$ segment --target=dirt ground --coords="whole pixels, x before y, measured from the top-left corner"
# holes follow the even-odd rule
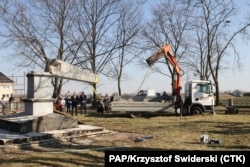
[[[75,142],[81,144],[85,144],[87,145],[92,143],[105,142],[119,141],[122,142],[129,142],[133,141],[137,138],[141,136],[138,134],[123,132],[114,132],[110,134],[109,134],[94,136],[89,137],[84,139],[80,139],[80,140],[76,138],[71,142]]]
[[[88,147],[89,145],[91,149],[92,148],[96,146],[98,147],[103,146],[103,147],[108,146],[112,146],[114,142],[115,143],[119,143],[121,144],[128,143],[132,144],[130,143],[138,142],[137,139],[143,137],[139,134],[124,132],[113,132],[111,133],[92,136],[81,138],[74,138],[71,140],[62,142],[63,144],[68,145],[74,145],[74,144]],[[127,145],[128,147],[130,146],[128,145]]]
[[[110,134],[104,134],[96,136],[92,136],[83,138],[73,138],[72,140],[68,141],[63,140],[56,144],[52,144],[40,146],[38,145],[33,145],[29,148],[20,149],[16,148],[8,147],[8,149],[3,149],[5,150],[0,151],[0,157],[6,161],[6,160],[10,160],[18,158],[19,159],[25,158],[30,155],[34,153],[46,153],[50,152],[51,153],[76,152],[80,152],[90,150],[97,150],[114,149],[119,148],[116,146],[112,147],[112,143],[116,142],[125,143],[134,143],[134,140],[138,138],[140,135],[132,133],[122,132],[113,132]],[[122,149],[124,147],[130,147],[129,145],[123,146],[121,145]]]

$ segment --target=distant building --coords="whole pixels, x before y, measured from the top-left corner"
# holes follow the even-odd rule
[[[10,96],[11,93],[12,95],[14,88],[14,81],[9,78],[6,76],[1,72],[0,73],[0,98],[2,98],[4,94],[5,98],[5,100],[8,100]]]

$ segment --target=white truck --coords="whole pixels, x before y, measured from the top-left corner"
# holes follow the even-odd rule
[[[149,66],[152,66],[159,58],[163,57],[174,67],[176,76],[173,85],[173,96],[149,96],[145,95],[129,96],[124,96],[114,97],[114,99],[111,103],[111,112],[116,112],[121,111],[129,113],[131,117],[141,116],[141,113],[146,112],[159,112],[174,113],[184,115],[189,115],[200,114],[206,111],[214,112],[214,96],[211,82],[206,80],[195,80],[189,81],[185,83],[185,92],[184,96],[180,94],[181,88],[181,70],[171,51],[171,46],[167,44],[163,46],[160,50],[151,56],[146,60]]]
[[[200,114],[203,112],[207,111],[214,112],[214,95],[212,87],[212,83],[210,81],[200,80],[192,80],[194,81],[189,81],[185,83],[185,101],[184,101],[182,113],[185,115],[190,114],[192,115],[196,114]]]

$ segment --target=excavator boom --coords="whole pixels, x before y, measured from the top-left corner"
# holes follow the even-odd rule
[[[165,60],[171,64],[174,68],[176,75],[175,80],[174,78],[173,89],[173,94],[177,96],[178,95],[180,95],[181,85],[181,70],[178,63],[175,58],[171,50],[171,45],[167,44],[165,45],[164,45],[154,54],[148,58],[147,57],[146,61],[150,67],[151,66],[158,60],[163,57],[165,57]]]

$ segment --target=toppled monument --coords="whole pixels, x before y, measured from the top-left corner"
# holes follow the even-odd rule
[[[0,128],[22,134],[30,132],[41,132],[53,130],[58,130],[70,128],[74,128],[78,127],[78,122],[76,119],[69,117],[65,115],[58,114],[53,112],[53,107],[55,99],[52,98],[53,86],[52,88],[51,82],[53,77],[57,77],[66,79],[79,81],[83,82],[96,83],[98,82],[98,75],[72,65],[57,59],[53,59],[47,64],[45,72],[31,72],[27,74],[28,86],[27,93],[27,97],[28,98],[24,99],[25,107],[24,112],[12,115],[6,115],[0,119]]]

